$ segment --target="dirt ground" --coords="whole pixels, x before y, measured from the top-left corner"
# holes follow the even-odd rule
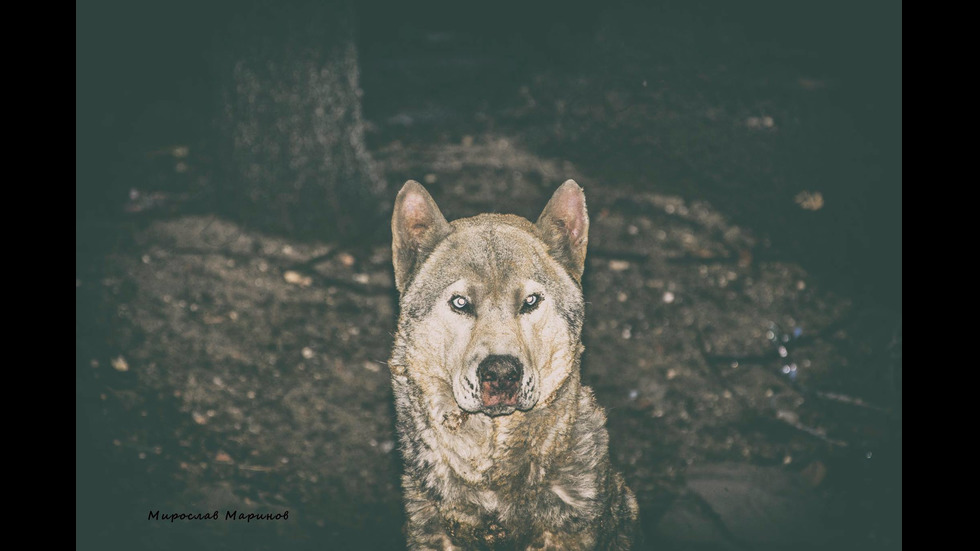
[[[449,219],[492,210],[535,218],[557,184],[574,177],[586,191],[592,222],[584,288],[587,304],[583,376],[608,412],[612,458],[639,499],[649,549],[900,549],[902,447],[901,168],[888,143],[862,130],[880,119],[873,109],[855,117],[848,101],[864,101],[864,82],[849,72],[810,62],[810,55],[751,40],[746,28],[662,12],[654,34],[638,27],[649,11],[608,12],[590,27],[589,52],[573,64],[525,62],[512,71],[509,46],[491,50],[464,35],[407,34],[406,43],[379,43],[363,48],[362,63],[370,147],[394,193],[408,177],[424,183]],[[76,544],[77,549],[396,549],[403,548],[400,473],[387,361],[397,314],[389,245],[382,230],[355,243],[267,234],[210,208],[208,146],[155,134],[150,121],[140,144],[121,153],[118,172],[130,184],[109,215],[76,215]],[[147,520],[158,509],[161,514],[221,512],[221,520]],[[288,519],[225,521],[225,512],[288,513]]]

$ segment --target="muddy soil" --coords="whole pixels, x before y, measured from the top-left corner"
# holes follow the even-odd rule
[[[362,62],[370,148],[394,194],[408,177],[424,183],[449,219],[495,210],[535,218],[557,184],[574,177],[586,191],[592,223],[584,287],[587,304],[583,376],[608,412],[611,457],[639,499],[649,549],[901,548],[902,374],[900,162],[841,98],[864,98],[865,80],[809,61],[811,54],[752,40],[752,28],[670,12],[612,11],[593,22],[574,63],[549,58],[548,42],[491,48],[465,34],[434,35],[424,29],[363,47]],[[355,241],[307,240],[261,232],[244,221],[214,214],[209,152],[190,126],[178,142],[152,124],[114,162],[127,194],[76,216],[76,548],[85,549],[402,549],[398,454],[387,365],[398,308],[385,229]],[[217,512],[220,520],[159,520],[151,514]],[[228,512],[289,515],[280,519],[225,520]],[[542,51],[515,65],[511,53],[530,46]]]

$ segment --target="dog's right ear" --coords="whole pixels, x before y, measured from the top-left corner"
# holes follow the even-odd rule
[[[411,274],[431,252],[437,243],[451,231],[451,227],[432,198],[422,185],[413,180],[408,180],[397,195],[392,218],[393,250],[393,261],[396,287],[399,292],[404,292]]]

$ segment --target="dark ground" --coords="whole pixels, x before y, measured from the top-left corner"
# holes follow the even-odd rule
[[[781,2],[664,4],[637,9],[612,2],[572,11],[522,6],[469,16],[451,5],[420,8],[368,4],[361,12],[361,63],[369,146],[394,193],[408,177],[424,182],[449,219],[491,210],[535,217],[560,182],[574,177],[585,189],[593,222],[584,287],[588,304],[583,375],[608,411],[612,457],[639,498],[649,547],[660,549],[897,549],[902,545],[901,8],[839,2],[789,9]],[[386,229],[345,242],[262,233],[247,221],[221,216],[205,130],[211,91],[204,55],[216,14],[200,18],[169,5],[139,10],[117,6],[77,12],[76,159],[76,548],[90,549],[398,549],[402,522],[391,396],[386,365],[397,311]],[[288,521],[147,521],[147,513],[215,511],[290,512]]]

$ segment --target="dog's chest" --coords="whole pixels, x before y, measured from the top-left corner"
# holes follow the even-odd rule
[[[526,472],[540,453],[539,445],[527,438],[526,430],[522,433],[520,423],[514,422],[514,416],[503,419],[494,419],[481,415],[468,415],[464,413],[457,416],[442,416],[442,423],[433,428],[432,439],[436,445],[431,448],[434,453],[433,459],[446,465],[454,476],[449,478],[459,478],[475,488],[491,488],[509,484],[518,473]]]
[[[556,455],[556,448],[566,444],[559,434],[536,432],[528,429],[529,424],[521,420],[520,415],[499,419],[491,419],[484,416],[470,416],[459,423],[450,423],[450,427],[442,426],[441,439],[445,445],[435,449],[451,453],[438,453],[438,461],[443,464],[443,480],[454,486],[452,492],[466,494],[469,499],[490,511],[507,509],[509,503],[523,500],[545,486],[549,464]]]

